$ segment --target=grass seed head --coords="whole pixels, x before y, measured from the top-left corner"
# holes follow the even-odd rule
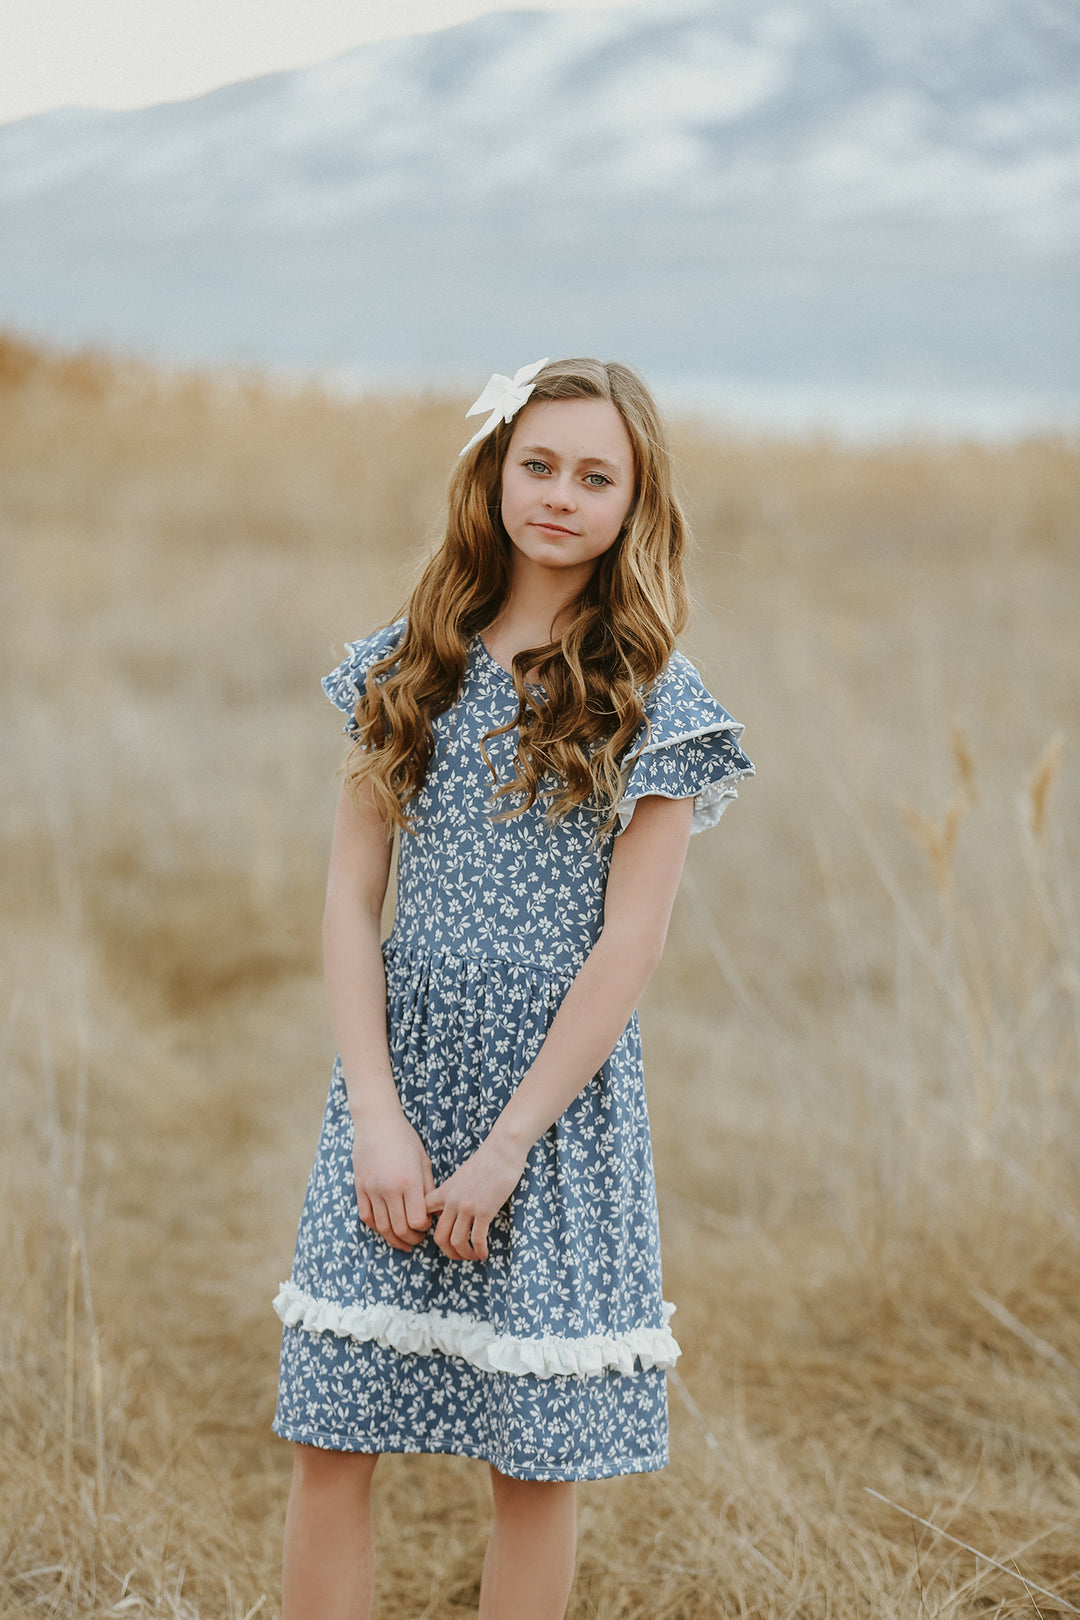
[[[960,787],[953,793],[939,822],[908,803],[902,806],[902,815],[906,826],[914,841],[927,855],[934,887],[942,894],[950,892],[952,885],[952,872],[962,820],[970,802],[970,797],[966,787]]]
[[[959,785],[972,804],[977,803],[979,798],[977,776],[974,759],[964,729],[958,721],[954,721],[950,728],[950,747]]]
[[[1064,733],[1058,732],[1048,742],[1031,775],[1028,786],[1028,823],[1030,831],[1036,840],[1041,842],[1045,834],[1051,790],[1059,771],[1064,745]]]

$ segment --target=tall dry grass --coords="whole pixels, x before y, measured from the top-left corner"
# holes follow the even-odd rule
[[[1080,453],[1064,441],[847,450],[835,444],[735,440],[683,425],[676,442],[698,543],[693,653],[746,731],[760,773],[717,831],[694,844],[666,955],[643,1009],[668,1274],[684,1355],[672,1384],[674,1462],[666,1474],[584,1487],[575,1620],[1059,1615],[1080,1611],[1080,1278],[1075,621],[1080,569]],[[284,394],[251,377],[173,376],[96,356],[52,356],[9,338],[0,347],[4,987],[0,1378],[0,1608],[5,1615],[272,1616],[288,1453],[270,1434],[278,1334],[268,1301],[286,1267],[332,1056],[319,979],[317,928],[340,733],[316,686],[342,642],[391,614],[438,523],[444,481],[461,440],[460,401],[340,402],[312,388]],[[484,1469],[454,1459],[390,1458],[380,1465],[381,1620],[471,1613],[488,1508]]]

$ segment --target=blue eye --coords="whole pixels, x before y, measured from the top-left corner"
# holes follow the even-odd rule
[[[601,488],[611,483],[611,480],[604,475],[596,472],[586,475],[586,481],[594,488]],[[598,482],[591,482],[594,480]]]
[[[533,471],[546,472],[548,469],[546,463],[540,460],[534,459],[528,459],[522,465],[528,470]]]

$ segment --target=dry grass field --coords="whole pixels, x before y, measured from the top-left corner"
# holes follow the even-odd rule
[[[1080,952],[1078,948],[1080,449],[1063,441],[879,448],[748,440],[681,425],[675,441],[695,533],[697,615],[685,645],[735,715],[760,772],[717,830],[694,842],[666,953],[643,1010],[669,1293],[684,1354],[672,1383],[673,1464],[664,1474],[583,1487],[574,1620],[893,1620],[1080,1613]],[[9,339],[0,344],[0,648],[3,736],[0,1220],[0,1614],[246,1620],[278,1612],[277,1558],[290,1449],[270,1436],[278,1331],[269,1301],[287,1266],[332,1058],[317,939],[341,732],[316,683],[348,639],[391,617],[438,528],[445,481],[463,437],[462,401],[347,402],[242,377],[172,376],[94,356],[51,356]],[[454,1459],[387,1458],[380,1466],[380,1620],[444,1620],[473,1613],[487,1510],[486,1470]]]

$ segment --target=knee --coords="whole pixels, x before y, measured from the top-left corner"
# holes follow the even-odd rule
[[[378,1458],[378,1454],[327,1450],[295,1442],[293,1450],[293,1477],[298,1486],[310,1491],[365,1490],[369,1484]]]
[[[490,1470],[493,1499],[496,1513],[502,1515],[560,1515],[574,1512],[576,1499],[574,1482],[551,1482],[517,1478],[503,1474],[492,1466]]]

